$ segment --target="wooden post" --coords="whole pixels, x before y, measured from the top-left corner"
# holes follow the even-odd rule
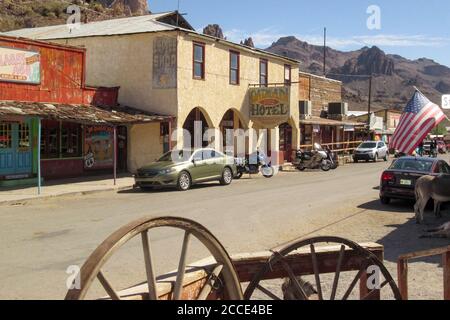
[[[368,272],[363,272],[360,279],[360,298],[361,300],[365,298],[368,300],[381,300],[381,291],[379,290],[373,290],[373,293],[368,287],[367,283],[368,279],[371,274],[366,273]],[[375,253],[375,255],[381,260],[379,261],[384,261],[384,257],[383,253]],[[372,293],[369,298],[368,296],[371,291]],[[370,265],[366,267],[370,267]]]
[[[38,195],[40,195],[42,190],[41,181],[41,139],[42,129],[41,120],[39,117],[38,122],[38,128],[37,147],[37,165],[38,191]]]
[[[398,284],[401,295],[403,300],[408,300],[408,263],[406,260],[400,259],[402,260],[399,260],[397,269],[398,275]]]
[[[168,123],[168,129],[169,139],[168,143],[169,147],[169,151],[172,151],[173,146],[172,141],[172,135],[173,131],[172,124],[172,119],[170,119]]]
[[[113,172],[114,178],[114,185],[117,185],[117,128],[118,127],[114,126],[114,137],[113,141],[114,147],[114,153],[113,157],[114,157],[113,162],[113,166],[114,174]]]
[[[447,251],[447,252],[443,254],[443,260],[444,280],[444,300],[450,301],[450,251]]]

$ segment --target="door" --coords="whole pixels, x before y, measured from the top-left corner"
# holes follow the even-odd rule
[[[32,170],[32,156],[31,133],[30,122],[28,121],[18,123],[0,123],[0,175],[18,175],[31,174]]]
[[[121,172],[126,172],[127,170],[127,127],[123,126],[121,126],[117,128],[117,138],[118,154],[117,156],[118,160],[117,164],[118,166],[118,170]]]
[[[280,143],[280,150],[284,155],[284,160],[287,162],[292,162],[292,128],[289,124],[285,123],[287,124],[283,124],[279,127]]]
[[[9,175],[15,173],[15,151],[13,145],[13,123],[8,123],[2,122],[4,123],[0,123],[0,175]]]
[[[191,165],[189,170],[193,181],[196,181],[204,179],[208,177],[208,167],[206,162],[203,158],[203,151],[201,150],[197,150],[194,154],[192,158],[193,162],[193,164]]]

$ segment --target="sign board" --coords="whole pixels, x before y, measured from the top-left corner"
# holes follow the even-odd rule
[[[443,95],[442,98],[442,108],[445,109],[450,109],[450,94],[448,95]]]
[[[109,168],[114,165],[114,130],[112,127],[104,126],[87,126],[85,133],[85,144],[84,167],[87,169],[94,169]]]
[[[352,125],[344,125],[344,132],[353,132],[355,131],[355,127]]]
[[[282,118],[288,119],[290,112],[290,87],[274,87],[270,88],[264,87],[259,88],[249,88],[250,110],[250,118],[257,120],[269,120],[273,119],[276,120]]]
[[[153,43],[153,89],[171,89],[177,87],[177,39],[169,37],[157,37]]]
[[[0,81],[5,82],[14,82],[32,84],[40,84],[40,56],[39,52],[4,47],[0,47]]]

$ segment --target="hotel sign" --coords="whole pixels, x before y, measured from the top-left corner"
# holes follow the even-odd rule
[[[40,84],[40,56],[39,52],[16,49],[12,48],[0,47],[0,81],[7,82],[13,82],[33,84]]]
[[[250,106],[250,118],[257,120],[267,120],[283,118],[288,118],[290,109],[290,87],[274,87],[270,88],[264,87],[259,88],[251,88],[249,92]]]

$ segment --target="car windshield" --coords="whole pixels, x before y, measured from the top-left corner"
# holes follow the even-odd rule
[[[430,173],[432,169],[433,165],[433,162],[431,161],[416,159],[400,159],[396,161],[391,165],[390,169],[398,170],[413,171],[417,171],[426,173]]]
[[[363,143],[358,147],[360,148],[371,149],[376,148],[376,143],[375,143],[369,142],[371,143]]]
[[[168,152],[161,157],[158,161],[159,162],[180,162],[185,160],[184,156],[190,156],[191,152],[189,152],[185,150],[175,150]]]

